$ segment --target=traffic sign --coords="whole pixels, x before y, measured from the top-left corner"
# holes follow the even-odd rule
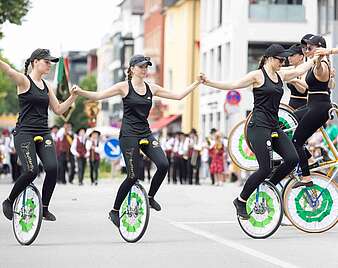
[[[226,99],[227,103],[231,105],[236,105],[240,102],[241,98],[241,96],[239,92],[235,90],[231,90],[227,92]]]
[[[112,138],[112,139],[107,140],[104,145],[104,151],[107,157],[113,160],[118,159],[121,155],[121,150],[119,144],[119,140],[117,139]]]

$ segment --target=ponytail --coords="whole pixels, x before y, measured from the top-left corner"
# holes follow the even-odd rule
[[[258,69],[262,69],[265,63],[266,63],[267,57],[268,56],[262,56],[262,58],[260,60],[259,64]]]
[[[127,80],[131,80],[132,79],[132,75],[131,66],[129,66],[127,70]]]
[[[25,69],[24,73],[26,76],[28,72],[28,68],[31,61],[29,57],[25,62]]]

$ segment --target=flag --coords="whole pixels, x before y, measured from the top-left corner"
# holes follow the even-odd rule
[[[69,88],[69,82],[68,84],[69,76],[69,70],[68,59],[66,58],[60,57],[58,64],[57,75],[57,87],[56,96],[58,100],[62,102],[66,100],[70,95]],[[66,112],[61,115],[61,117],[64,121],[68,121],[71,115],[71,114],[75,107],[73,104]]]

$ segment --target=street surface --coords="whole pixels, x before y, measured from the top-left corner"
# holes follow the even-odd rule
[[[306,234],[291,226],[281,226],[273,236],[264,240],[254,240],[245,235],[240,228],[235,217],[235,210],[231,202],[241,189],[238,184],[226,184],[222,187],[207,185],[196,186],[184,185],[163,185],[156,198],[162,206],[162,212],[151,211],[151,216],[147,232],[137,244],[127,244],[120,236],[118,231],[108,219],[108,212],[111,207],[120,182],[106,179],[99,182],[99,186],[91,186],[87,180],[85,186],[71,185],[57,185],[50,209],[57,217],[57,222],[43,222],[39,236],[31,246],[22,247],[15,240],[11,224],[1,213],[0,218],[0,268],[15,267],[75,267],[79,268],[92,267],[137,267],[141,268],[216,267],[322,267],[338,267],[338,226],[323,234]],[[9,192],[12,186],[8,181],[0,179],[0,197],[2,202]],[[41,180],[37,180],[37,186],[41,189]],[[149,183],[142,184],[148,189]]]

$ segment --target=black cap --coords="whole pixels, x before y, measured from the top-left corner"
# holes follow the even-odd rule
[[[306,45],[307,44],[307,40],[314,36],[313,34],[307,34],[303,36],[301,40],[301,44]]]
[[[147,65],[152,66],[152,64],[150,60],[150,57],[146,57],[143,55],[135,55],[131,57],[129,64],[131,66],[140,66],[145,64],[149,64]]]
[[[303,53],[302,48],[300,44],[295,44],[291,46],[287,51],[289,52],[290,56],[297,55],[295,54],[303,55]]]
[[[325,39],[321,36],[319,35],[315,35],[317,36],[312,36],[312,37],[306,40],[306,42],[307,44],[316,45],[320,47],[326,48],[326,43]]]
[[[265,50],[265,54],[263,54],[267,57],[288,57],[290,54],[284,47],[278,44],[272,44]]]
[[[40,60],[41,59],[45,59],[55,63],[59,61],[59,58],[54,57],[50,55],[50,51],[47,49],[42,49],[38,48],[31,54],[30,58],[29,58],[31,62],[35,60],[36,59]]]

